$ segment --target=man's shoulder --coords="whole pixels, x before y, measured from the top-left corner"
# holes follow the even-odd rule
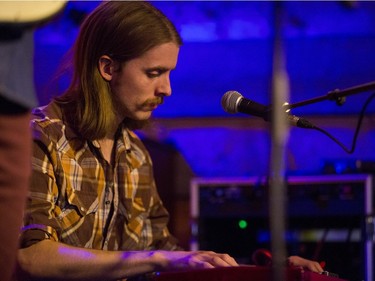
[[[45,138],[53,142],[60,142],[63,140],[67,140],[72,138],[76,138],[75,134],[68,124],[64,120],[63,113],[60,106],[56,102],[52,102],[47,105],[35,108],[32,112],[31,127],[33,134],[34,139],[41,139]]]
[[[31,125],[33,129],[35,124],[36,126],[44,128],[48,126],[59,125],[61,126],[62,122],[62,113],[60,108],[56,103],[52,102],[50,104],[43,106],[37,107],[32,110]]]
[[[45,105],[37,107],[32,110],[32,118],[35,119],[48,118],[60,118],[61,120],[62,115],[62,111],[60,106],[59,106],[57,102],[53,101],[51,101],[51,102]]]

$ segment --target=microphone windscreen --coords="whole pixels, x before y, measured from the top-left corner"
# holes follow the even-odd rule
[[[239,111],[237,110],[238,104],[243,96],[239,93],[236,91],[227,91],[223,96],[221,100],[221,104],[224,110],[229,113],[236,113]]]

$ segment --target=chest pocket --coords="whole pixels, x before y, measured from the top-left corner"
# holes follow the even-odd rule
[[[78,164],[76,160],[65,156],[62,159],[63,174],[61,175],[63,179],[62,184],[63,187],[60,191],[61,200],[59,204],[61,208],[60,220],[63,220],[65,227],[68,225],[76,225],[80,219],[88,215],[96,213],[99,205],[98,195],[98,191],[100,183],[98,176],[94,174],[98,169],[93,168],[95,164],[87,161]]]
[[[61,241],[75,246],[84,247],[88,241],[86,240],[91,236],[93,227],[95,224],[95,218],[96,218],[99,205],[99,200],[97,194],[97,185],[92,181],[87,181],[83,178],[82,181],[66,181],[66,189],[61,195],[61,200],[59,204],[61,208],[61,212],[58,216],[58,222],[60,226],[60,237]],[[75,185],[79,182],[79,186]]]

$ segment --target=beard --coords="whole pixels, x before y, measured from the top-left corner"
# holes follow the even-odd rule
[[[150,120],[151,119],[141,120],[137,120],[129,118],[125,118],[122,123],[125,127],[131,130],[138,130],[144,128],[151,123]]]

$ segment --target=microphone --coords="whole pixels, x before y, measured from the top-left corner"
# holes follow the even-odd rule
[[[223,96],[221,100],[221,104],[224,110],[228,113],[234,114],[239,112],[263,118],[266,121],[271,121],[271,110],[270,106],[266,106],[245,98],[237,91],[227,91]],[[305,119],[298,117],[294,115],[287,114],[286,116],[290,125],[295,126],[302,128],[309,128],[311,129],[316,127]]]

